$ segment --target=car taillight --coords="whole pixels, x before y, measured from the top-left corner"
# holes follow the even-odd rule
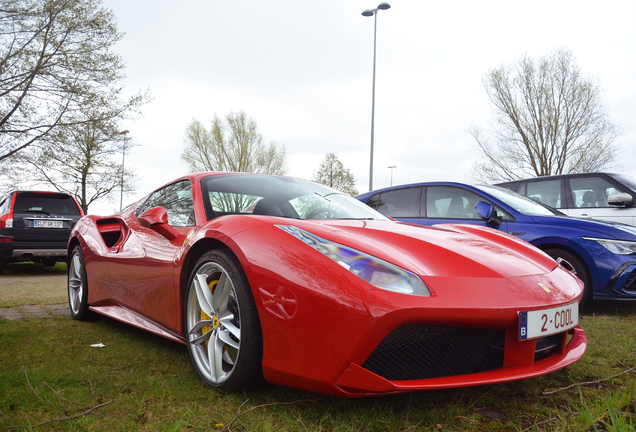
[[[14,193],[10,203],[7,210],[7,213],[0,215],[0,228],[12,228],[13,226],[13,213],[15,201],[17,193]]]

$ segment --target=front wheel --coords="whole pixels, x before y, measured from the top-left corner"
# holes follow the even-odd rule
[[[212,388],[226,392],[238,391],[256,386],[262,381],[262,337],[260,324],[252,293],[245,275],[237,259],[229,253],[221,250],[214,250],[206,253],[198,260],[190,277],[186,298],[184,316],[184,331],[187,341],[189,355],[197,374],[204,384]]]
[[[565,268],[580,279],[584,284],[584,289],[583,298],[580,305],[587,306],[591,304],[593,297],[593,288],[590,274],[586,264],[583,260],[573,253],[569,251],[561,249],[548,249],[544,251]]]

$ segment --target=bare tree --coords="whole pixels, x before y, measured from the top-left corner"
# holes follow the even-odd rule
[[[82,124],[125,118],[148,100],[147,94],[138,93],[130,98],[122,98],[123,63],[120,57],[112,51],[112,46],[123,37],[117,30],[112,12],[102,7],[100,0],[0,0],[0,161],[26,149],[31,145],[54,133],[56,129]],[[86,107],[100,107],[90,112],[100,117],[90,119],[85,117]]]
[[[488,132],[473,126],[470,131],[480,151],[481,157],[473,166],[473,176],[480,180],[490,182],[511,180],[531,176],[542,176],[566,173],[599,171],[610,165],[615,159],[619,149],[613,142],[619,133],[619,128],[608,120],[608,115],[601,101],[601,88],[594,80],[583,76],[570,51],[562,49],[536,62],[526,55],[511,66],[503,65],[488,72],[483,81],[486,92],[495,108],[496,126],[494,131]]]
[[[129,195],[134,192],[137,176],[131,167],[125,167],[125,156],[134,145],[128,136],[128,131],[120,131],[116,122],[110,121],[92,121],[64,128],[59,128],[53,133],[48,135],[45,143],[37,143],[26,152],[18,157],[10,158],[5,173],[13,184],[19,184],[23,186],[38,187],[45,185],[53,186],[56,190],[70,193],[75,197],[86,214],[90,205],[95,201],[105,197],[113,201],[115,196]]]
[[[358,191],[355,185],[355,180],[349,169],[344,167],[344,165],[334,153],[328,153],[323,161],[322,161],[318,170],[314,172],[314,181],[334,188],[352,196],[358,195]]]
[[[264,173],[282,175],[286,173],[286,150],[284,145],[279,145],[272,141],[266,146],[255,121],[247,116],[245,112],[241,111],[237,113],[230,112],[223,120],[215,114],[210,129],[206,129],[198,120],[194,119],[186,128],[185,148],[181,157],[192,172],[205,171],[223,171]]]

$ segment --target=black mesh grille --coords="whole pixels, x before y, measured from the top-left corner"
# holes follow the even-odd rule
[[[391,332],[378,346],[362,365],[366,369],[388,380],[408,380],[432,378],[466,374],[495,369],[503,366],[503,350],[505,334],[504,330],[477,329],[454,327],[448,327],[412,324],[400,327]]]

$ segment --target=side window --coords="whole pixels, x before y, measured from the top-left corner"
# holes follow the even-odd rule
[[[366,201],[366,203],[367,205],[372,208],[377,210],[379,202],[380,202],[380,194],[376,194],[372,196]]]
[[[526,183],[522,183],[517,192],[518,193],[522,195],[527,196],[526,191]]]
[[[572,191],[572,196],[574,200],[574,208],[605,207],[610,207],[606,199],[612,194],[623,192],[617,189],[604,178],[595,176],[590,177],[576,178],[569,179],[569,183]]]
[[[170,185],[153,193],[140,207],[136,212],[137,216],[149,209],[154,207],[161,206],[165,208],[168,216],[168,222],[171,226],[178,227],[190,226],[195,225],[194,213],[191,183],[188,179]]]
[[[562,208],[561,191],[561,182],[560,178],[555,180],[537,181],[527,183],[527,190],[525,195],[529,198],[554,208]]]
[[[421,187],[411,187],[413,188],[396,189],[381,193],[376,203],[374,203],[376,209],[385,216],[394,217],[419,217],[418,210],[420,206],[420,195]]]
[[[471,191],[457,187],[439,186],[432,186],[427,188],[426,201],[426,217],[431,218],[471,219],[481,220],[475,209],[475,205],[478,201],[483,200],[479,195]]]

